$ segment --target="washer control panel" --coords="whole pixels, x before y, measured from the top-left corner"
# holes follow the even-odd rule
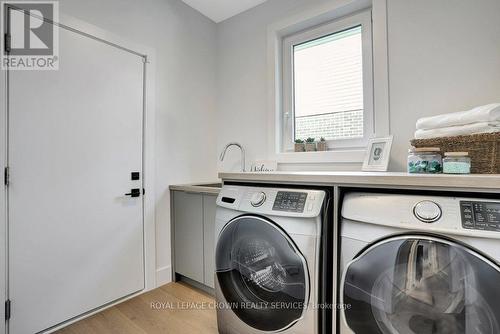
[[[304,210],[308,193],[304,192],[279,191],[278,191],[274,202],[272,210],[277,211],[281,211],[301,213],[305,211]]]
[[[224,185],[219,193],[217,200],[217,206],[229,209],[236,210],[241,212],[284,217],[291,217],[314,218],[319,216],[323,210],[326,193],[322,190],[285,188],[258,187],[234,185]]]
[[[500,232],[500,202],[490,202],[468,201],[460,201],[460,205],[462,222],[462,227],[466,229],[493,231]]]

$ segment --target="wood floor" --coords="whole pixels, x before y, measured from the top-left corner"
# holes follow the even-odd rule
[[[196,334],[200,333],[207,334],[217,334],[216,317],[213,298],[207,294],[182,283],[171,283],[136,297],[76,323],[56,332],[58,334],[87,334],[91,333],[100,334],[154,334],[158,333],[167,334],[171,333]]]

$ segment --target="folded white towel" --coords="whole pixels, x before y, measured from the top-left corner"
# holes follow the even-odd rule
[[[415,139],[423,139],[439,137],[446,137],[462,135],[466,135],[482,133],[489,133],[500,132],[500,122],[480,122],[466,125],[458,126],[446,127],[437,129],[427,130],[417,130],[415,133]]]
[[[445,114],[429,117],[422,118],[417,121],[416,126],[417,130],[428,130],[463,125],[475,123],[500,121],[500,103],[495,103],[474,108],[470,110],[466,111]]]

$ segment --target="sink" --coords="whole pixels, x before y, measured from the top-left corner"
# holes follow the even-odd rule
[[[192,186],[196,186],[199,187],[216,188],[220,188],[222,187],[222,183],[207,183],[205,184],[196,184]]]

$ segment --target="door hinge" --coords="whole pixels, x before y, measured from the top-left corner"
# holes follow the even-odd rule
[[[11,35],[6,33],[5,35],[4,33],[4,50],[6,53],[10,53],[11,51]]]
[[[5,303],[5,320],[9,320],[11,317],[11,302],[10,300],[6,300]]]
[[[7,186],[9,185],[10,181],[10,171],[9,167],[5,167],[4,172],[4,185]]]

